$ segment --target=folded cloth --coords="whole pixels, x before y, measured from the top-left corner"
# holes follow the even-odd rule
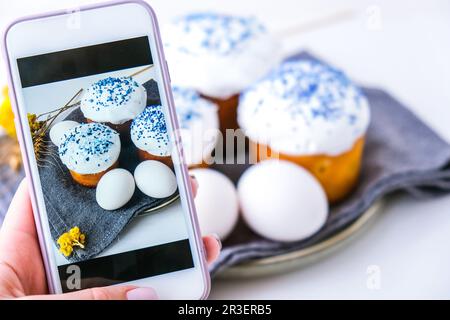
[[[450,146],[403,105],[383,90],[368,88],[362,88],[369,101],[371,110],[371,123],[367,133],[361,175],[358,185],[354,191],[345,201],[331,208],[329,217],[325,225],[318,233],[303,241],[290,243],[283,243],[266,240],[254,234],[241,222],[225,243],[225,246],[218,260],[212,265],[210,270],[213,275],[230,266],[253,259],[272,256],[297,250],[311,245],[329,237],[350,224],[362,214],[378,199],[395,190],[404,190],[416,196],[431,196],[450,191]],[[304,52],[289,59],[316,59]]]

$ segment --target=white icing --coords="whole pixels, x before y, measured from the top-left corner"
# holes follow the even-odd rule
[[[270,146],[273,150],[283,153],[295,155],[309,155],[318,154],[337,155],[351,149],[357,139],[364,135],[369,124],[370,116],[368,101],[359,89],[341,72],[330,67],[310,60],[301,59],[283,63],[279,68],[247,90],[241,97],[238,109],[238,122],[240,126],[251,140]]]
[[[173,93],[174,101],[177,112],[180,128],[180,132],[182,140],[184,153],[187,165],[192,165],[199,164],[210,156],[215,147],[219,132],[219,124],[217,106],[213,103],[205,99],[201,98],[199,94],[194,90],[177,87],[173,87]]]
[[[57,146],[59,146],[61,142],[65,139],[65,133],[74,127],[78,125],[79,125],[79,123],[74,121],[66,120],[67,121],[62,121],[57,123],[51,127],[49,134],[50,140]]]
[[[109,168],[118,160],[121,146],[120,138],[118,133],[105,125],[98,123],[90,123],[76,126],[65,133],[65,138],[59,146],[58,150],[62,163],[66,165],[69,169],[80,174],[93,174],[101,172]]]
[[[134,119],[131,125],[131,138],[136,147],[153,155],[160,156],[169,156],[171,153],[166,123],[163,111],[161,105],[154,105],[146,107],[143,112]]]
[[[146,92],[145,88],[130,77],[119,77],[121,78],[108,77],[94,83],[85,90],[82,97],[80,108],[86,118],[98,122],[117,124],[121,124],[134,118],[143,111],[146,105]]]
[[[266,74],[280,62],[281,58],[280,44],[267,32],[263,25],[254,18],[246,18],[210,13],[198,13],[181,17],[177,19],[163,29],[166,56],[171,70],[172,84],[184,87],[191,87],[208,96],[224,99],[238,93]]]

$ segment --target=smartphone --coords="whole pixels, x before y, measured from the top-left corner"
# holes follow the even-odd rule
[[[194,207],[190,180],[183,158],[168,72],[155,13],[148,4],[138,1],[121,1],[25,18],[11,24],[4,34],[4,53],[9,73],[10,96],[15,110],[15,120],[31,194],[33,209],[50,291],[60,293],[100,286],[129,284],[154,288],[162,299],[200,299],[208,296],[210,283],[203,246]]]

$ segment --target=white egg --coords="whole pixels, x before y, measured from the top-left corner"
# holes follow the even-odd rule
[[[78,122],[67,120],[69,121],[63,121],[59,122],[52,126],[52,127],[49,134],[50,135],[50,139],[57,147],[63,141],[64,135],[66,132],[79,124]]]
[[[307,238],[317,232],[324,224],[328,215],[328,203],[324,190],[318,181],[304,168],[286,161],[268,160],[257,164],[249,168],[241,177],[238,184],[238,192],[242,214],[249,227],[262,236],[269,239],[286,242],[297,241]]]
[[[238,200],[236,188],[229,178],[217,171],[210,169],[192,169],[189,174],[194,175],[198,182],[199,186],[195,200],[197,214],[202,234],[208,234],[215,233],[223,240],[231,233],[238,220]]]
[[[100,180],[97,186],[96,193],[96,200],[100,207],[106,210],[115,210],[120,208],[126,204],[133,196],[135,189],[135,183],[132,174],[124,169],[118,168],[107,172]]]
[[[161,162],[152,160],[148,160],[140,163],[136,168],[134,172],[134,176],[138,189],[148,196],[155,198],[164,198],[173,194],[177,189],[177,183],[175,175],[169,167]]]

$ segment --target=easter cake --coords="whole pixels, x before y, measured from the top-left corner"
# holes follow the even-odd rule
[[[62,141],[59,145],[58,150],[59,155],[62,162],[68,168],[73,179],[78,183],[87,187],[95,187],[103,175],[110,170],[117,167],[121,146],[119,135],[116,131],[100,123],[89,123],[76,126],[66,132]]]
[[[217,105],[201,97],[195,90],[178,87],[173,87],[172,90],[178,118],[186,163],[189,167],[208,166],[212,157],[212,153],[215,148],[219,133],[219,122],[217,110]]]
[[[267,73],[279,63],[281,58],[278,42],[271,36],[263,25],[256,18],[238,17],[229,15],[212,13],[194,13],[178,18],[165,28],[165,51],[170,66],[174,71],[172,77],[172,84],[184,87],[190,87],[196,90],[206,98],[216,103],[219,107],[220,126],[222,130],[237,128],[236,117],[236,109],[240,92]]]
[[[132,141],[138,150],[138,156],[142,161],[149,160],[154,160],[162,162],[169,166],[172,166],[171,153],[171,147],[164,114],[161,105],[152,105],[145,108],[143,112],[136,117],[132,122],[130,132]]]
[[[370,114],[368,102],[362,91],[349,80],[342,72],[320,63],[305,59],[285,61],[278,68],[243,93],[238,108],[238,122],[249,139],[258,160],[276,157],[294,162],[306,168],[320,181],[326,192],[329,202],[336,202],[344,198],[354,187],[359,175],[365,134],[369,124]]]
[[[129,136],[129,128],[132,120],[143,111],[146,106],[147,97],[145,88],[137,82],[132,77],[107,77],[96,82],[89,86],[82,95],[80,108],[88,122],[95,122],[104,123],[125,136]]]

